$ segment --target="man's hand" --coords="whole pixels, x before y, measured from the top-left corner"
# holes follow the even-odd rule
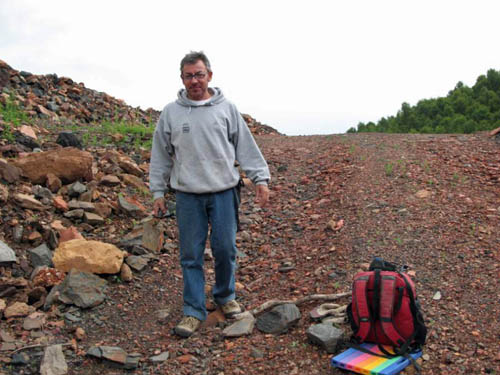
[[[165,201],[166,200],[162,197],[161,197],[154,200],[153,207],[153,216],[162,218],[167,211]]]
[[[269,189],[267,185],[256,185],[256,202],[261,208],[265,207],[269,200]]]

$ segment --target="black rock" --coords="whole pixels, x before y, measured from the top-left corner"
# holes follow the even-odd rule
[[[82,144],[80,140],[77,135],[70,131],[64,131],[60,133],[59,134],[56,143],[64,147],[75,147],[80,149],[82,148]]]
[[[39,148],[40,148],[40,146],[34,139],[23,134],[19,132],[15,132],[15,142],[30,149]]]
[[[318,324],[310,327],[309,328],[306,333],[308,338],[312,343],[320,346],[326,350],[329,354],[335,353],[340,342],[344,337],[344,330],[337,328],[330,324]]]
[[[259,330],[265,333],[269,333],[278,334],[286,332],[290,327],[297,323],[301,316],[300,312],[295,304],[284,304],[275,307],[270,311],[261,315],[257,319],[256,325]]]

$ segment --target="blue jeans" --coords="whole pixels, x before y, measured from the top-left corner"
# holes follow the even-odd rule
[[[216,281],[213,290],[213,296],[216,303],[222,305],[235,298],[235,282],[237,214],[239,200],[235,187],[218,193],[197,194],[176,192],[176,213],[179,232],[180,246],[180,261],[182,269],[184,286],[183,295],[183,312],[185,316],[193,316],[201,320],[205,320],[207,316],[205,301],[205,280],[203,267],[205,246],[207,238],[209,222],[211,226],[210,243],[215,262],[215,275]]]

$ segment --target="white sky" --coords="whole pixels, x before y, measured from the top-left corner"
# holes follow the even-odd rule
[[[477,77],[491,68],[500,70],[499,24],[500,1],[397,0],[303,1],[252,0],[242,1],[190,1],[40,0],[0,0],[0,57],[15,69],[40,74],[54,73],[82,82],[88,87],[125,100],[129,105],[160,109],[175,98],[182,83],[179,77],[179,62],[189,50],[203,50],[209,57],[214,73],[212,84],[222,89],[227,98],[234,102],[240,111],[289,135],[342,133],[359,122],[375,121],[385,116],[395,115],[404,101],[414,105],[420,99],[443,96],[460,80],[471,87]]]

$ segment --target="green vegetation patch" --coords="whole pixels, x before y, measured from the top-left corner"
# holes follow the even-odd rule
[[[347,133],[364,132],[409,133],[469,133],[494,129],[500,126],[500,72],[490,68],[486,74],[478,77],[475,84],[472,88],[458,82],[454,89],[450,91],[446,97],[420,100],[415,106],[411,106],[406,102],[402,104],[401,108],[396,115],[380,119],[377,123],[371,122],[366,123],[360,122],[356,128],[351,127]]]

